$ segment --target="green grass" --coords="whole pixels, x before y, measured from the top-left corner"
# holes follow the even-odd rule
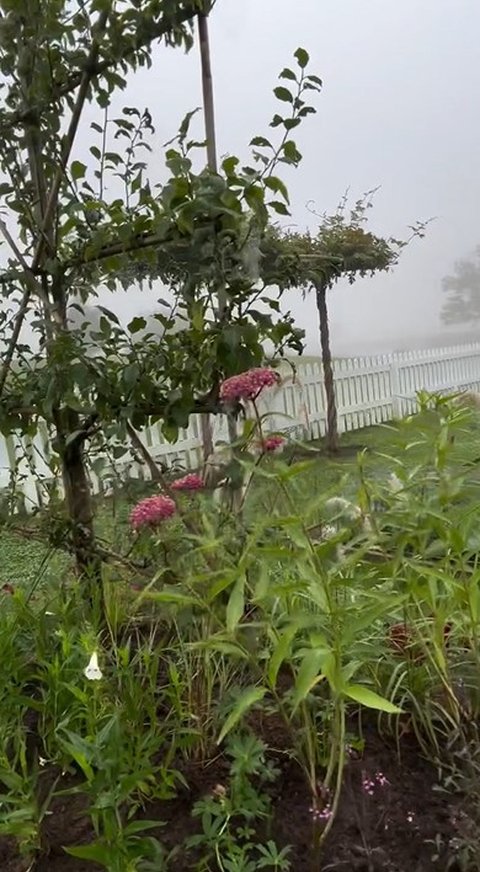
[[[6,528],[0,534],[0,588],[7,583],[15,587],[19,586],[27,592],[38,586],[47,587],[50,580],[58,581],[61,576],[69,572],[71,565],[71,561],[67,554],[53,550],[47,545],[42,542],[16,534]]]
[[[367,479],[385,480],[391,472],[395,472],[397,459],[408,463],[408,468],[413,469],[420,460],[425,461],[438,429],[438,418],[433,415],[420,415],[409,422],[368,428],[342,435],[340,455],[332,459],[324,453],[322,441],[308,444],[309,451],[299,447],[294,449],[294,459],[310,461],[304,471],[295,479],[294,488],[298,500],[310,500],[327,492],[356,500],[360,483],[360,459]],[[69,573],[72,565],[71,558],[63,552],[52,550],[47,544],[25,535],[18,535],[7,527],[0,534],[0,587],[6,583],[21,587],[27,591],[36,586],[47,588],[50,580],[56,580]],[[130,507],[139,497],[132,492],[131,496],[99,501],[97,505],[97,529],[102,542],[118,552],[127,550],[129,541],[128,518]],[[457,434],[449,462],[456,471],[463,472],[470,486],[470,499],[477,501],[480,480],[480,446],[480,419],[477,415]],[[250,508],[253,517],[270,505],[269,481],[260,478],[251,493]]]

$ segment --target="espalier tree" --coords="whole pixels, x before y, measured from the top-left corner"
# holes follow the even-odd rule
[[[277,284],[281,288],[297,288],[314,292],[318,313],[319,332],[327,410],[326,445],[330,453],[337,453],[339,445],[337,415],[328,312],[327,294],[341,278],[346,278],[351,285],[358,277],[371,276],[380,271],[387,271],[395,266],[404,247],[415,237],[423,237],[425,223],[419,222],[411,228],[411,236],[406,240],[379,237],[366,228],[367,211],[371,206],[370,194],[362,198],[348,212],[346,198],[343,199],[336,213],[331,216],[323,215],[316,233],[303,233],[272,227],[265,235],[261,243],[262,257],[262,277],[265,284]]]
[[[276,113],[271,124],[280,134],[275,146],[260,136],[252,139],[252,163],[243,167],[235,156],[227,157],[217,171],[193,168],[203,156],[203,145],[189,138],[190,112],[165,152],[166,171],[158,181],[148,176],[145,157],[153,129],[151,113],[132,106],[113,116],[111,97],[124,88],[128,76],[141,66],[149,67],[155,43],[190,49],[196,14],[208,14],[210,4],[203,0],[39,0],[0,0],[0,66],[1,70],[0,153],[0,227],[5,253],[0,285],[3,296],[3,363],[0,372],[0,430],[4,435],[17,431],[32,435],[42,418],[48,425],[63,482],[68,520],[68,540],[81,575],[99,579],[102,557],[95,543],[92,503],[85,454],[97,439],[125,443],[127,431],[161,419],[165,435],[172,441],[193,412],[219,413],[219,380],[262,361],[266,339],[279,351],[301,348],[301,337],[290,316],[281,314],[278,299],[263,295],[270,314],[257,312],[260,248],[271,214],[286,214],[289,195],[275,171],[280,163],[297,166],[301,158],[290,132],[313,110],[306,98],[322,86],[318,77],[307,74],[308,54],[301,48],[295,54],[295,70],[285,69],[275,93],[285,111]],[[125,331],[113,313],[104,308],[95,335],[68,320],[69,308],[89,304],[100,285],[115,291],[150,262],[173,296],[171,315],[162,310],[157,316],[164,334],[136,337],[146,324],[136,317]],[[88,103],[98,107],[98,118],[91,125],[91,161],[85,166],[75,151]]]

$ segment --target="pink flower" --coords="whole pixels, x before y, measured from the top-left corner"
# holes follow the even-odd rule
[[[220,395],[221,399],[227,402],[234,402],[242,400],[252,400],[256,398],[264,388],[271,387],[278,384],[280,380],[279,374],[271,368],[254,368],[246,372],[231,377],[223,381],[220,387]]]
[[[176,509],[175,503],[170,497],[162,495],[148,497],[142,500],[135,506],[130,515],[130,521],[131,525],[134,529],[138,529],[143,526],[155,526],[175,513]]]
[[[185,491],[197,491],[204,488],[204,481],[197,473],[191,473],[172,482],[171,486],[172,490]]]
[[[367,775],[368,774],[362,773],[362,788],[368,795],[373,796],[375,792],[376,787],[385,787],[389,785],[389,782],[385,775],[380,771],[377,771],[372,778]]]
[[[279,435],[273,435],[267,437],[259,442],[258,445],[259,450],[264,453],[271,453],[278,452],[283,449],[286,440],[283,436]]]
[[[332,814],[332,810],[330,804],[328,803],[321,809],[312,806],[309,810],[315,822],[323,821],[327,821],[331,818]]]

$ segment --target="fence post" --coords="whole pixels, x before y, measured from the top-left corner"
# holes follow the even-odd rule
[[[402,418],[402,406],[400,392],[400,382],[398,362],[393,358],[390,363],[389,372],[390,370],[390,381],[392,405],[393,420],[398,420]]]

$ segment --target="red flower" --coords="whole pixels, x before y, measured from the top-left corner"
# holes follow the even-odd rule
[[[131,526],[135,529],[145,526],[156,526],[162,521],[171,516],[175,513],[176,509],[175,503],[170,497],[161,495],[144,498],[135,506],[130,515],[130,520]]]
[[[172,490],[185,491],[197,491],[204,488],[204,481],[197,473],[191,473],[172,482],[171,486]]]
[[[279,384],[280,378],[279,374],[271,368],[254,368],[246,372],[231,377],[222,382],[220,386],[220,395],[221,399],[227,402],[234,402],[242,400],[252,400],[256,398],[264,388],[271,387]]]
[[[259,450],[264,453],[268,453],[279,452],[284,446],[286,440],[283,436],[279,435],[274,435],[267,437],[259,442],[258,445]]]

